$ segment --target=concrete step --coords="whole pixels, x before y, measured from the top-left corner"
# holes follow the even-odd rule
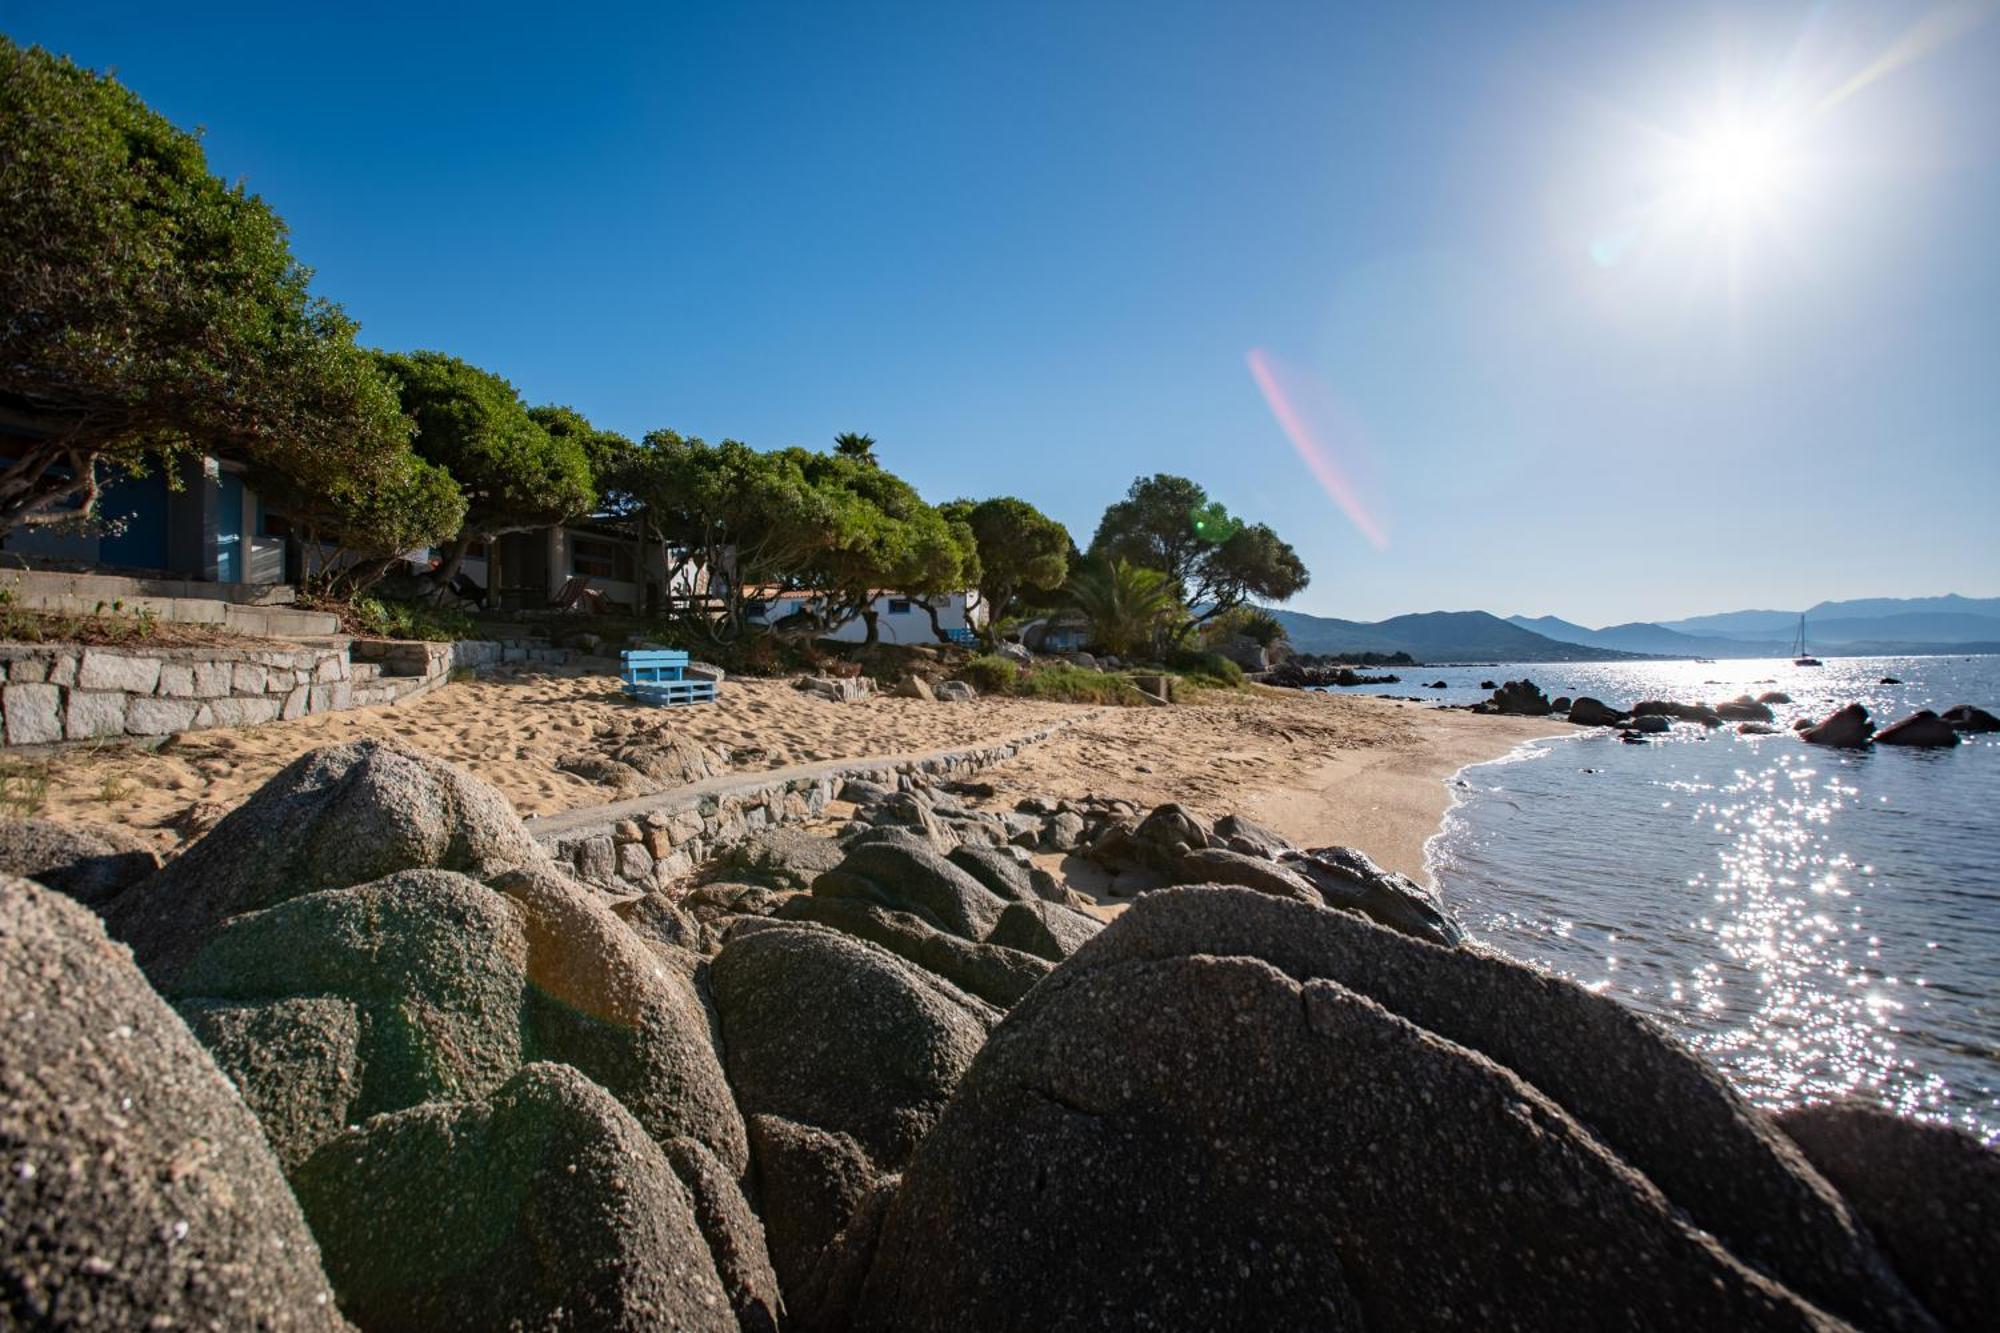
[[[223,625],[236,632],[262,637],[283,638],[336,635],[339,630],[339,618],[331,613],[302,611],[277,607],[243,606],[223,602]]]

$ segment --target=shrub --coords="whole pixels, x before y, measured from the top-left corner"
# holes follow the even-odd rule
[[[346,629],[363,635],[383,638],[445,642],[472,637],[474,630],[473,620],[463,612],[419,602],[407,602],[361,596],[339,609]]]
[[[1240,688],[1244,682],[1244,674],[1240,666],[1220,654],[1203,652],[1184,652],[1171,655],[1167,664],[1170,670],[1187,678],[1197,685],[1231,689]]]
[[[1016,662],[997,654],[984,654],[971,659],[960,668],[957,677],[969,683],[982,694],[999,694],[1011,692],[1021,676]]]
[[[1019,696],[1049,701],[1098,704],[1138,705],[1145,702],[1127,676],[1100,672],[1065,663],[1040,667],[1021,676],[1012,691]]]

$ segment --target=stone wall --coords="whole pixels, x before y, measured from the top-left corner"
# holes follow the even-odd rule
[[[758,830],[777,825],[805,822],[823,814],[845,781],[854,779],[907,788],[917,776],[938,779],[960,777],[1013,757],[1022,750],[1097,714],[1095,710],[1002,742],[912,756],[833,761],[761,773],[731,774],[660,794],[527,820],[528,831],[558,859],[568,862],[585,881],[614,894],[642,893],[684,878],[720,850]]]
[[[126,736],[150,737],[206,727],[251,725],[352,707],[354,695],[345,645],[262,649],[179,648],[142,649],[0,644],[0,714],[4,714],[4,743],[14,746]]]

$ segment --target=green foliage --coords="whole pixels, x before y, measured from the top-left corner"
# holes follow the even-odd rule
[[[410,432],[389,387],[354,341],[355,326],[337,307],[309,293],[310,275],[289,252],[284,225],[259,198],[210,174],[198,139],[175,128],[117,82],[0,36],[0,313],[0,396],[33,437],[0,479],[0,528],[81,521],[93,515],[103,465],[113,462],[137,472],[195,444],[288,476],[301,491],[321,490],[346,477],[362,485],[396,466]]]
[[[972,658],[961,667],[957,675],[983,694],[1000,694],[1012,691],[1020,676],[1018,664],[1011,659],[995,654],[985,654]]]
[[[1168,655],[1167,664],[1170,670],[1198,686],[1232,689],[1241,688],[1245,682],[1244,672],[1236,662],[1213,652],[1179,652]]]
[[[565,442],[574,442],[582,451],[598,502],[614,512],[625,512],[631,500],[621,484],[637,447],[631,439],[617,432],[595,427],[579,412],[567,406],[543,405],[527,409],[527,416],[543,429],[559,447]]]
[[[1201,641],[1211,646],[1224,644],[1237,637],[1247,638],[1268,649],[1289,639],[1283,623],[1267,609],[1242,604],[1217,616],[1202,627]]]
[[[473,637],[476,631],[473,620],[462,612],[425,603],[358,597],[345,607],[344,628],[366,636],[392,639],[449,642]]]
[[[1106,560],[1091,560],[1072,575],[1068,587],[1074,607],[1091,622],[1094,644],[1103,651],[1127,658],[1155,651],[1166,633],[1185,614],[1174,585],[1166,574],[1116,557]]]
[[[1159,572],[1172,582],[1184,607],[1207,609],[1184,614],[1174,633],[1182,639],[1198,625],[1232,609],[1251,597],[1282,602],[1306,587],[1310,576],[1296,553],[1265,524],[1242,524],[1192,480],[1166,474],[1136,479],[1124,499],[1107,508],[1092,543],[1091,556],[1101,559],[1121,559]]]
[[[876,442],[872,436],[855,432],[842,432],[834,438],[835,455],[857,462],[875,466],[878,462],[873,452]]]
[[[560,523],[587,511],[594,500],[590,468],[582,438],[569,434],[554,436],[531,416],[510,382],[444,353],[421,351],[407,354],[376,353],[377,363],[395,386],[403,409],[415,424],[413,446],[420,457],[444,469],[465,496],[465,516],[459,535],[460,543]]]
[[[1055,663],[1039,666],[1021,675],[1011,692],[1019,696],[1048,701],[1094,704],[1140,705],[1146,703],[1128,676],[1091,670],[1068,663]]]
[[[972,535],[978,566],[976,586],[988,612],[989,633],[1011,612],[1022,589],[1047,590],[1059,587],[1068,576],[1072,542],[1066,528],[1025,501],[1009,496],[980,501],[956,500],[940,508],[947,520],[964,523]]]

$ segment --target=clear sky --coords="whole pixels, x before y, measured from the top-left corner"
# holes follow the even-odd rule
[[[1294,542],[1314,573],[1297,609],[1364,619],[1433,608],[1553,613],[1592,624],[1869,595],[2000,595],[2000,33],[1990,4],[1210,4],[179,5],[0,0],[0,30],[118,75],[177,124],[206,127],[211,166],[261,193],[291,224],[296,251],[377,346],[448,350],[634,436],[656,427],[777,448],[859,429],[931,499],[1019,493],[1089,537],[1102,508],[1140,473],[1179,471]]]

